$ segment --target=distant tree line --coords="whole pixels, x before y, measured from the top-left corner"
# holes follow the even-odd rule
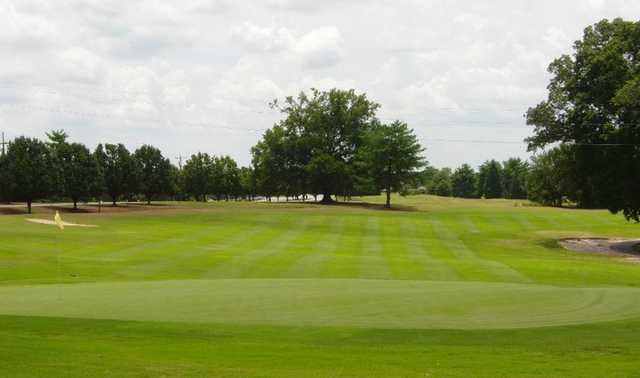
[[[463,198],[480,198],[493,199],[497,198],[518,199],[528,199],[528,193],[527,183],[531,164],[518,158],[513,158],[501,163],[493,159],[484,163],[476,170],[468,164],[464,164],[455,170],[448,168],[438,169],[428,165],[418,176],[413,188],[407,188],[403,189],[404,194],[420,193]]]
[[[70,143],[64,131],[54,131],[47,134],[47,141],[42,141],[35,138],[19,137],[9,143],[6,154],[0,157],[0,200],[26,202],[29,214],[33,203],[40,200],[55,201],[71,201],[76,209],[79,202],[107,199],[114,205],[119,201],[145,200],[149,204],[152,200],[167,199],[182,200],[191,198],[202,200],[209,198],[220,200],[251,198],[255,195],[253,174],[251,168],[240,168],[232,158],[225,156],[216,157],[198,153],[192,156],[181,169],[171,164],[159,149],[146,144],[131,152],[122,144],[99,144],[93,152],[81,143]]]

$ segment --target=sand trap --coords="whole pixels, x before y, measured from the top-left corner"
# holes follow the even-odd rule
[[[31,218],[30,218],[25,219],[29,222],[40,224],[52,225],[56,225],[56,223],[52,220],[45,219]],[[92,228],[99,227],[95,225],[83,224],[79,224],[66,222],[62,222],[65,227],[79,227]]]
[[[603,254],[625,257],[625,260],[632,262],[640,263],[640,240],[618,239],[594,238],[569,238],[560,240],[559,244],[566,249],[576,252],[598,253]]]

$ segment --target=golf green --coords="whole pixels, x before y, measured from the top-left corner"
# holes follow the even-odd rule
[[[69,317],[76,318],[149,321],[169,321],[205,323],[260,324],[278,325],[421,329],[430,328],[453,329],[486,329],[532,327],[588,323],[640,317],[640,289],[562,288],[540,285],[460,282],[343,280],[328,279],[288,280],[224,279],[220,280],[192,280],[32,286],[0,288],[0,307],[4,314]]]

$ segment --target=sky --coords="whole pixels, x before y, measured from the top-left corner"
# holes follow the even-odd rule
[[[383,121],[403,120],[413,128],[426,149],[425,156],[433,166],[454,168],[466,162],[476,167],[487,159],[528,158],[524,140],[532,132],[523,119],[527,108],[545,99],[549,77],[546,68],[554,58],[571,53],[573,42],[581,37],[584,28],[604,18],[639,19],[640,0],[485,0],[381,0],[377,1],[295,0],[232,1],[228,0],[139,1],[66,1],[0,0],[0,129],[9,139],[22,135],[41,138],[51,129],[64,129],[72,140],[93,148],[99,143],[123,143],[132,150],[146,143],[160,148],[174,163],[196,152],[233,156],[241,165],[250,165],[250,148],[282,115],[268,106],[269,102],[313,88],[355,89],[381,105],[378,117]]]

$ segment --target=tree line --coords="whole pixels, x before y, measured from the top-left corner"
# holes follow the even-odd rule
[[[454,170],[447,168],[438,169],[428,165],[417,178],[413,188],[405,188],[402,194],[409,194],[422,193],[443,196],[452,196],[462,198],[483,198],[492,199],[496,198],[519,199],[528,199],[528,175],[530,171],[530,163],[518,158],[512,158],[502,163],[495,160],[486,161],[476,170],[466,163]]]
[[[211,157],[205,154],[194,154],[181,169],[171,164],[158,148],[146,144],[131,152],[122,144],[99,144],[93,152],[83,144],[69,142],[67,134],[62,131],[51,131],[44,142],[36,138],[19,137],[10,142],[5,155],[0,157],[0,199],[4,201],[25,201],[30,214],[32,203],[39,200],[70,200],[76,209],[79,202],[107,199],[115,206],[119,200],[144,200],[148,203],[158,199],[171,199],[178,200],[191,198],[202,199],[210,195],[219,200],[246,198],[254,193],[251,169],[239,167],[229,156]],[[207,173],[201,177],[198,170],[204,156]]]
[[[254,199],[258,194],[271,201],[271,197],[304,198],[321,196],[322,203],[336,202],[338,196],[349,197],[355,195],[387,193],[386,207],[390,207],[390,194],[409,183],[424,164],[423,151],[413,131],[404,122],[382,123],[374,116],[379,105],[352,90],[332,90],[324,92],[313,90],[309,96],[302,92],[297,98],[288,97],[280,108],[286,117],[265,133],[263,137],[252,149],[252,167],[241,167],[230,157],[197,153],[191,156],[182,167],[176,167],[155,147],[146,144],[131,152],[122,144],[99,144],[94,151],[79,143],[70,143],[64,131],[51,131],[44,142],[35,138],[20,137],[10,142],[6,154],[0,158],[0,198],[6,201],[25,201],[29,212],[34,201],[64,199],[70,200],[76,209],[79,202],[107,198],[115,205],[118,201],[144,199],[148,204],[153,200],[167,198],[178,200],[193,199],[203,201],[209,200]]]

